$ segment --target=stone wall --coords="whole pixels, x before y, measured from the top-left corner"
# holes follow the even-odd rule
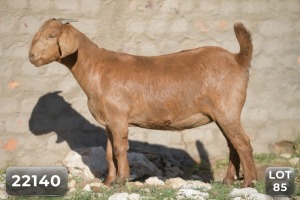
[[[74,18],[80,21],[72,24],[100,46],[111,50],[141,55],[159,55],[206,45],[215,45],[223,47],[233,52],[237,52],[239,47],[233,32],[233,23],[240,20],[252,31],[254,47],[254,56],[251,69],[247,100],[242,115],[242,121],[246,131],[251,139],[255,153],[268,152],[268,144],[283,140],[294,140],[300,136],[300,1],[296,0],[233,1],[213,0],[209,1],[193,0],[66,0],[0,0],[0,7],[0,83],[0,168],[15,165],[55,165],[71,150],[79,147],[105,145],[105,132],[91,116],[86,105],[86,97],[68,70],[56,62],[40,68],[36,68],[28,62],[28,52],[31,40],[34,34],[46,19],[55,17]],[[198,161],[204,154],[212,159],[223,158],[228,154],[226,141],[214,123],[205,126],[179,132],[156,131],[130,127],[130,136],[131,144],[142,144],[146,142],[158,148],[164,148],[171,151],[180,150]]]

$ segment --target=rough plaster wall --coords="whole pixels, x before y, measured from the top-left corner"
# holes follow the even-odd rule
[[[0,83],[0,169],[9,165],[54,165],[71,149],[84,146],[94,146],[105,142],[104,134],[90,114],[87,108],[85,95],[67,69],[58,63],[53,63],[38,69],[30,64],[27,57],[31,39],[45,19],[56,17],[75,18],[80,22],[72,24],[100,46],[107,49],[141,55],[159,55],[206,45],[215,45],[223,47],[233,52],[237,52],[239,47],[233,32],[233,22],[242,21],[252,31],[254,47],[254,56],[251,69],[247,100],[242,115],[243,126],[250,137],[255,152],[268,152],[268,144],[282,140],[293,140],[300,136],[300,1],[296,0],[283,1],[279,0],[224,1],[218,0],[207,1],[197,0],[126,0],[120,1],[110,0],[0,0],[0,7]],[[195,160],[199,160],[199,151],[203,154],[208,154],[212,159],[225,157],[228,152],[225,140],[214,123],[206,126],[180,132],[153,131],[130,127],[130,139],[136,142],[143,141],[168,147],[172,149],[182,149],[190,154]],[[62,93],[52,93],[60,90]]]

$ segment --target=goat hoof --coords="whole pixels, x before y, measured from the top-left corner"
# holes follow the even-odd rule
[[[244,181],[243,185],[242,186],[243,188],[250,187],[254,187],[256,185],[257,181],[258,180],[254,180],[250,181]]]
[[[116,180],[115,176],[114,178],[107,177],[104,183],[104,185],[109,186],[111,186],[113,183],[114,185],[114,183]]]

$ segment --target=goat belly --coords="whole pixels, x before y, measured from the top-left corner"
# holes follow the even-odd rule
[[[134,126],[151,129],[162,130],[172,130],[172,131],[188,129],[193,128],[207,124],[213,121],[212,120],[211,118],[201,113],[197,113],[192,115],[185,118],[181,118],[176,120],[164,119],[155,119],[155,117],[152,118],[154,119],[146,119],[142,121],[138,120],[135,122],[130,123],[129,126]]]

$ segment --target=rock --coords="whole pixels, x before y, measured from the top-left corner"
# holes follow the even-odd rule
[[[144,154],[139,153],[132,152],[127,154],[128,155],[128,159],[129,165],[131,169],[131,173],[135,174],[133,175],[131,175],[131,179],[136,179],[145,177],[156,176],[161,176],[162,174],[161,170],[160,170],[151,162],[143,155]]]
[[[190,189],[180,189],[177,193],[176,195],[177,199],[187,199],[185,198],[191,199],[202,200],[206,200],[209,196],[209,194],[205,192],[201,192],[196,190]]]
[[[162,149],[153,148],[152,146],[146,143],[142,143],[144,144],[139,144],[131,145],[130,148],[130,152],[137,152],[142,154],[152,163],[162,172],[162,176],[170,178],[178,177],[183,175],[183,171],[182,170],[183,168],[188,166],[190,167],[194,161],[186,156],[179,154],[172,155],[169,151]],[[157,176],[159,175],[154,175]]]
[[[282,141],[272,144],[269,145],[269,148],[272,153],[279,154],[285,154],[285,153],[289,154],[293,154],[294,152],[294,146],[293,142],[289,141]]]
[[[157,178],[159,177],[151,177],[145,180],[145,182],[146,184],[151,185],[165,185],[165,183],[161,180]]]
[[[183,167],[180,162],[175,159],[170,153],[166,152],[161,152],[161,160],[164,167],[163,171],[167,172],[163,175],[171,178],[182,175],[184,173],[179,169]]]
[[[143,183],[139,181],[135,181],[134,184],[136,186],[143,186]]]
[[[299,163],[300,159],[299,157],[296,157],[289,159],[289,162],[293,165],[297,165]]]
[[[107,172],[108,168],[106,160],[106,153],[102,146],[96,146],[98,147],[78,148],[73,150],[69,152],[62,162],[63,166],[67,167],[70,173],[73,175],[85,178],[86,179],[92,179],[96,177],[94,176],[101,177]]]
[[[139,144],[141,145],[135,144],[137,145],[131,145],[129,150],[131,151],[129,152],[136,152],[141,153],[151,162],[160,169],[162,169],[161,165],[162,161],[161,154],[160,156],[160,151],[152,147],[151,145],[147,144]]]
[[[74,151],[69,152],[67,156],[62,161],[63,166],[67,167],[71,174],[77,176],[81,177],[85,179],[90,180],[96,177],[100,177],[104,176],[107,172],[108,168],[106,158],[106,153],[103,147],[99,146],[95,147],[82,148],[74,149]],[[161,170],[160,170],[141,153],[132,152],[127,154],[130,168],[132,173],[131,180],[147,177],[156,176],[161,176],[162,174]],[[173,168],[171,173],[176,175],[181,173],[180,169],[175,169]]]
[[[247,198],[246,196],[246,200],[257,200],[255,199],[260,200],[273,200],[273,197],[265,194],[258,193],[256,194],[250,194]]]
[[[282,153],[280,156],[287,159],[291,158],[291,154],[287,153]]]
[[[128,200],[128,198],[129,194],[124,192],[125,193],[116,193],[109,197],[108,200]]]
[[[182,176],[183,174],[182,170],[179,169],[181,168],[174,166],[172,167],[167,167],[163,170],[165,171],[164,176],[170,178],[179,177],[177,176]]]
[[[243,188],[239,189],[235,188],[231,191],[230,196],[233,197],[247,197],[252,194],[256,194],[259,192],[256,189],[252,188]]]
[[[9,195],[4,191],[0,190],[0,199],[2,200],[10,198],[9,197]]]
[[[5,187],[5,183],[0,183],[0,189],[1,189],[5,190],[6,186]]]
[[[298,140],[297,139],[294,143],[294,153],[296,154],[300,154],[300,141]],[[299,198],[300,198],[300,197],[299,196]]]
[[[170,178],[172,179],[168,179],[165,183],[167,185],[168,185],[174,189],[178,189],[180,188],[187,183],[186,181],[180,178]]]
[[[275,200],[290,200],[290,198],[285,196],[285,197],[281,197],[279,196],[279,197],[274,197],[273,199]],[[294,199],[297,200],[297,199]],[[296,197],[296,198],[298,198]]]
[[[76,185],[76,181],[75,180],[71,180],[68,184],[68,188],[75,188]]]
[[[180,188],[187,189],[197,189],[201,188],[201,189],[206,191],[211,189],[212,188],[211,184],[202,182],[200,181],[188,181],[187,184],[184,185]]]
[[[71,193],[76,191],[76,188],[69,188],[69,192]]]
[[[88,184],[84,186],[83,191],[91,191],[91,186]]]
[[[130,195],[129,193],[128,200],[139,200],[140,198],[140,194],[135,193],[131,193]]]
[[[150,193],[152,191],[148,188],[143,188],[143,191],[146,193]]]
[[[197,180],[201,181],[202,179],[200,176],[196,175],[191,175],[191,179],[193,180]]]
[[[233,200],[243,200],[243,198],[241,197],[234,197]]]
[[[103,184],[99,182],[94,182],[89,185],[92,187],[98,187],[99,188],[103,186],[105,184]]]

